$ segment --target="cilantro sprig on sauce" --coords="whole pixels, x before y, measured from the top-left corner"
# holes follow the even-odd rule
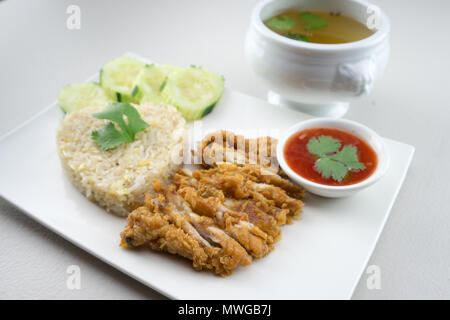
[[[352,145],[347,145],[343,146],[339,140],[328,136],[323,135],[316,138],[311,138],[307,144],[307,148],[310,153],[318,157],[318,158],[315,162],[315,169],[325,178],[331,178],[336,181],[341,182],[346,176],[350,170],[363,170],[367,168],[363,163],[359,162],[357,148]]]
[[[140,116],[137,110],[130,103],[123,103],[115,102],[110,104],[101,112],[93,114],[94,117],[100,119],[111,120],[102,129],[93,131],[91,136],[95,144],[103,150],[110,150],[124,143],[134,142],[136,134],[146,129],[148,125]]]

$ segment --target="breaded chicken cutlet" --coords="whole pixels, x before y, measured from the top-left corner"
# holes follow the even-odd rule
[[[198,143],[197,152],[201,152],[200,156],[202,160],[202,165],[207,168],[216,166],[219,163],[232,163],[238,165],[250,164],[257,165],[264,169],[281,173],[278,168],[278,163],[276,157],[276,152],[277,140],[271,137],[261,137],[254,139],[247,139],[241,135],[237,135],[230,131],[222,130],[207,135],[203,140]]]
[[[275,173],[268,175],[261,174],[261,167],[257,165],[237,165],[229,163],[216,163],[212,168],[193,171],[180,169],[169,186],[163,187],[159,181],[154,182],[155,195],[147,194],[144,205],[131,212],[128,217],[128,224],[121,234],[121,245],[127,248],[147,246],[153,249],[180,255],[191,260],[196,270],[211,271],[222,276],[230,275],[235,267],[250,265],[253,258],[262,258],[271,252],[274,248],[273,244],[281,239],[281,231],[279,226],[292,222],[300,213],[303,206],[301,199],[304,193],[303,189],[293,184],[288,180]]]

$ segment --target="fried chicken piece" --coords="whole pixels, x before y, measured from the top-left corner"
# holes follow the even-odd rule
[[[257,159],[249,159],[243,150],[237,150],[229,146],[220,144],[215,142],[208,145],[203,149],[202,154],[203,159],[202,163],[206,168],[215,166],[218,162],[219,163],[227,162],[240,164],[251,163],[257,163]]]
[[[276,150],[277,140],[271,137],[260,137],[256,139],[245,139],[245,137],[241,135],[237,135],[230,131],[221,130],[208,134],[200,143],[202,151],[206,146],[212,143],[218,143],[231,148],[238,149],[244,151],[245,153],[254,152],[257,154],[261,154],[268,157],[276,156]]]
[[[248,218],[246,214],[227,209],[222,203],[219,198],[213,197],[202,197],[200,191],[190,186],[179,188],[178,192],[189,204],[193,210],[198,214],[208,216],[215,219],[218,224],[223,228],[225,227],[225,222],[226,218],[230,218],[238,222],[242,220],[248,221]]]
[[[222,248],[222,252],[215,255],[215,259],[217,259],[222,263],[212,263],[216,266],[220,266],[224,268],[225,272],[230,272],[239,265],[245,266],[251,264],[251,258],[243,247],[226,233],[218,227],[214,220],[209,217],[200,216],[192,211],[189,205],[175,190],[175,186],[169,185],[164,189],[155,191],[159,192],[163,192],[167,200],[176,207],[177,211],[185,217],[189,219],[196,230],[200,233],[202,237],[218,245]]]
[[[257,226],[250,222],[248,216],[245,212],[238,212],[226,207],[216,198],[203,198],[199,196],[198,191],[191,187],[184,187],[178,191],[190,205],[195,212],[209,217],[213,217],[220,228],[224,230],[235,239],[255,258],[260,258],[268,254],[273,248],[273,237],[267,234]]]
[[[294,198],[289,196],[286,191],[276,186],[264,183],[256,183],[250,179],[246,179],[246,173],[242,174],[240,172],[245,170],[246,166],[240,167],[233,165],[226,165],[225,167],[221,166],[213,169],[205,170],[198,170],[193,173],[193,178],[203,183],[210,184],[224,192],[225,196],[240,199],[245,199],[252,198],[260,209],[266,212],[276,216],[277,221],[281,224],[288,222],[292,223],[292,217],[298,216],[303,206],[303,202],[299,199]],[[223,169],[232,167],[235,171],[228,171]],[[281,211],[286,208],[288,211]],[[300,195],[301,191],[296,193]]]
[[[147,198],[148,206],[143,206],[133,211],[128,218],[128,225],[121,234],[122,240],[121,245],[129,248],[147,244],[153,249],[180,255],[193,261],[194,268],[198,270],[211,270],[220,275],[229,275],[239,265],[245,266],[251,264],[251,257],[241,245],[219,228],[215,224],[210,218],[200,216],[192,212],[189,207],[175,191],[173,186],[169,186],[165,189],[159,189],[157,183],[155,189],[158,194],[157,198],[151,199]]]
[[[265,196],[258,192],[250,190],[249,193],[251,197],[247,200],[252,202],[255,206],[259,208],[264,212],[273,217],[277,222],[278,226],[286,224],[288,219],[289,211],[288,209],[283,209],[276,206],[274,201],[266,198]]]
[[[173,176],[173,184],[177,186],[178,190],[184,187],[192,187],[198,190],[202,197],[213,197],[218,198],[223,203],[225,196],[223,192],[210,184],[201,183],[197,179],[193,177],[193,172],[189,170],[185,169],[179,169],[177,173]]]
[[[251,188],[256,191],[260,192],[266,198],[274,201],[276,205],[282,209],[286,209],[289,210],[289,217],[297,217],[300,213],[303,207],[303,203],[301,200],[293,198],[287,195],[285,191],[278,187],[272,185],[259,183],[251,183]],[[288,223],[292,223],[292,220],[288,219]]]
[[[250,265],[253,258],[262,258],[271,252],[274,248],[273,244],[281,239],[280,225],[291,223],[293,218],[299,215],[303,206],[304,189],[290,182],[282,171],[271,166],[276,163],[275,154],[276,140],[271,138],[247,139],[225,131],[221,131],[204,139],[199,148],[203,152],[202,157],[209,157],[210,163],[204,164],[207,169],[193,171],[186,169],[179,170],[173,178],[172,184],[163,188],[161,181],[154,181],[153,186],[155,195],[145,194],[144,205],[131,212],[128,217],[128,224],[121,234],[121,245],[127,248],[142,246],[179,255],[191,260],[195,270],[208,270],[222,276],[230,275],[236,267]],[[256,159],[255,164],[248,163]]]
[[[228,224],[226,228],[227,232],[232,235],[232,237],[239,241],[239,242],[253,257],[258,259],[263,257],[270,253],[274,248],[272,244],[268,244],[274,240],[268,241],[267,234],[260,229],[254,225],[245,221],[241,221],[236,224]]]
[[[250,194],[245,186],[246,179],[242,175],[230,174],[227,173],[223,174],[217,172],[217,169],[210,169],[208,170],[199,170],[193,173],[193,177],[200,181],[202,183],[210,185],[215,187],[223,192],[225,196],[241,199],[248,198]]]
[[[275,186],[265,184],[267,190],[261,187],[263,184],[256,184],[252,180],[259,181],[255,177],[251,180],[245,180],[251,177],[252,169],[248,168],[249,165],[241,167],[230,164],[225,164],[213,169],[205,170],[198,170],[193,173],[189,171],[181,170],[174,176],[174,184],[181,186],[191,186],[198,189],[205,188],[210,188],[209,193],[216,194],[222,192],[228,197],[225,199],[245,199],[255,207],[259,208],[264,213],[273,217],[277,225],[282,225],[292,222],[292,217],[297,216],[300,212],[303,205],[302,201],[288,196],[286,192],[282,189]],[[264,229],[264,224],[259,221],[250,221],[274,238],[276,240],[278,232],[273,231],[274,228]],[[289,185],[287,180],[286,184],[293,195],[302,196],[302,189],[293,185]],[[271,199],[277,195],[277,199]],[[276,179],[285,180],[280,177]],[[221,189],[218,191],[214,188]]]
[[[262,183],[271,184],[278,187],[282,189],[290,196],[297,199],[302,199],[305,194],[305,189],[294,184],[288,180],[275,173],[264,171],[267,170],[256,165],[247,165],[240,167],[234,164],[228,163],[224,163],[222,164],[217,164],[217,173],[234,173],[244,175],[246,178],[258,183]]]
[[[234,163],[243,165],[246,164],[256,164],[276,172],[278,171],[278,164],[276,160],[276,150],[277,140],[270,137],[262,137],[255,139],[245,139],[243,136],[237,135],[229,131],[221,130],[208,135],[198,144],[198,152],[201,152],[202,162],[206,167],[213,167],[219,163],[224,162]]]
[[[129,248],[141,246],[146,244],[153,249],[180,255],[193,261],[193,267],[198,270],[202,270],[206,266],[209,259],[209,255],[207,252],[209,246],[210,250],[210,254],[214,251],[212,246],[208,244],[204,245],[203,241],[199,242],[197,237],[190,235],[180,228],[175,225],[167,216],[157,212],[151,212],[147,207],[143,206],[130,213],[128,217],[128,225],[121,234],[122,241],[121,246]]]
[[[245,175],[247,179],[250,179],[258,183],[270,184],[278,187],[282,189],[291,197],[298,199],[302,199],[305,193],[304,189],[295,185],[287,179],[286,174],[278,167],[278,163],[276,159],[276,148],[277,140],[270,137],[263,137],[255,139],[246,139],[242,136],[236,135],[229,131],[222,130],[217,132],[211,133],[202,140],[199,147],[202,153],[203,165],[208,168],[219,168],[218,173],[236,173],[240,175]]]
[[[267,240],[268,244],[275,242],[280,238],[281,231],[277,227],[277,221],[285,221],[286,218],[276,219],[259,208],[253,201],[249,200],[243,201],[228,197],[224,197],[222,191],[217,189],[212,185],[203,183],[193,177],[191,172],[180,169],[174,178],[174,184],[180,187],[178,191],[191,206],[195,212],[215,218],[222,226],[224,223],[224,215],[241,220],[249,221],[268,235]],[[280,213],[285,217],[288,211],[283,209]],[[220,198],[208,197],[208,195],[216,195],[221,194]],[[266,210],[271,212],[271,206],[267,205]],[[273,207],[274,202],[270,203]]]
[[[277,220],[272,216],[266,213],[256,206],[253,201],[249,200],[244,200],[226,199],[224,203],[226,207],[235,211],[242,212],[246,213],[249,221],[250,222],[261,229],[263,231],[271,238],[271,242],[278,242],[281,238],[281,230],[277,226]]]

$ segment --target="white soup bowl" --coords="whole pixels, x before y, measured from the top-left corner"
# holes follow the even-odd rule
[[[376,80],[385,68],[389,55],[389,35],[390,25],[387,16],[377,7],[363,0],[264,0],[255,7],[251,17],[251,21],[247,34],[245,46],[246,57],[254,72],[262,78],[269,88],[268,97],[269,102],[299,110],[316,116],[331,117],[340,117],[345,114],[352,100],[370,92]],[[373,34],[363,40],[340,44],[323,44],[294,40],[280,35],[269,29],[263,22],[285,10],[295,8],[302,10],[318,10],[339,13],[351,17],[375,30]]]

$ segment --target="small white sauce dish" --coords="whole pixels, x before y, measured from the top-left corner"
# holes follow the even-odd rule
[[[384,142],[379,135],[369,128],[359,123],[350,120],[327,118],[319,118],[300,122],[287,129],[279,141],[277,147],[277,157],[279,164],[284,171],[292,180],[305,188],[309,192],[324,197],[335,198],[348,197],[368,187],[378,181],[387,171],[389,167],[390,157]],[[284,151],[287,140],[293,135],[298,132],[310,128],[335,128],[345,130],[358,136],[364,140],[373,148],[377,155],[378,159],[378,165],[374,172],[366,179],[360,182],[354,184],[341,186],[331,186],[313,182],[301,176],[292,170],[287,163],[284,156]]]
[[[390,24],[388,18],[379,8],[364,0],[263,0],[254,8],[245,43],[245,51],[247,60],[253,70],[269,86],[268,99],[270,103],[296,109],[316,116],[327,117],[342,117],[346,112],[351,101],[370,92],[376,79],[381,75],[388,61]],[[287,9],[293,8],[304,10],[319,10],[340,13],[353,18],[372,29],[377,30],[370,36],[360,41],[338,44],[324,44],[293,40],[282,36],[269,29],[263,22]]]

